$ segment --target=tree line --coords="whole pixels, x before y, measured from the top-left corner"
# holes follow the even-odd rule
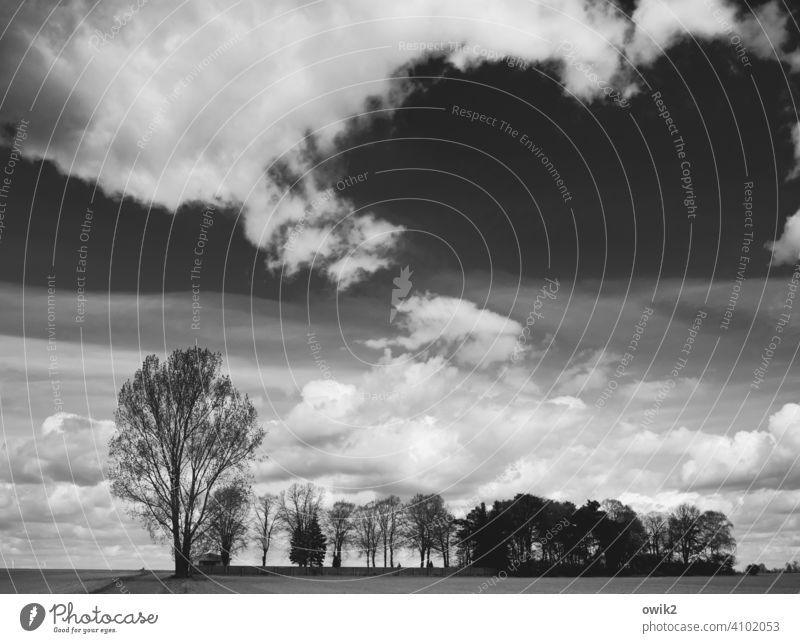
[[[218,551],[224,565],[250,541],[259,544],[263,566],[276,534],[284,533],[289,537],[289,561],[300,566],[323,566],[329,553],[331,566],[340,567],[346,552],[362,557],[367,566],[394,567],[399,550],[412,550],[423,568],[438,562],[446,567],[475,565],[529,574],[639,573],[706,573],[732,570],[736,545],[727,516],[683,503],[667,514],[652,513],[641,516],[618,500],[588,501],[581,506],[527,494],[474,507],[462,518],[456,518],[439,494],[417,494],[405,502],[393,495],[360,505],[341,499],[323,508],[323,491],[311,483],[293,484],[280,494],[253,497],[249,471],[265,436],[252,403],[222,373],[222,355],[197,347],[175,350],[163,361],[151,354],[119,392],[115,432],[109,446],[109,476],[112,492],[129,503],[130,513],[141,520],[154,539],[170,543],[177,577],[188,576],[200,555],[209,550]]]
[[[255,518],[251,531],[260,547],[264,566],[273,534],[284,531],[289,538],[289,561],[300,566],[323,566],[329,553],[332,567],[340,567],[345,553],[362,558],[367,567],[394,567],[399,550],[413,550],[421,568],[437,564],[447,567],[484,566],[522,575],[732,573],[736,545],[730,521],[719,511],[702,511],[690,504],[679,504],[672,512],[641,515],[617,500],[588,501],[581,506],[520,493],[512,499],[495,501],[489,508],[484,502],[470,510],[463,519],[455,517],[439,494],[417,494],[406,502],[392,495],[360,505],[340,499],[327,508],[322,507],[323,490],[310,483],[295,483],[278,495],[265,495],[253,500]],[[229,548],[232,539],[215,526],[210,532],[223,535],[214,542],[227,565],[234,551]],[[237,533],[246,534],[246,509],[241,508],[234,513],[242,520]],[[218,516],[211,524],[233,525],[229,516]],[[242,537],[237,549],[246,543]]]
[[[489,507],[482,503],[471,510],[458,524],[456,538],[460,565],[475,564],[514,571],[522,575],[651,574],[732,573],[734,564],[736,544],[732,524],[723,513],[715,511],[702,512],[694,505],[684,503],[665,513],[653,512],[642,515],[615,499],[589,500],[579,507],[568,501],[556,501],[529,494],[517,494],[513,499],[496,501]]]
[[[439,494],[418,494],[405,504],[396,494],[360,505],[339,499],[327,508],[323,507],[324,490],[312,483],[295,483],[279,494],[252,495],[237,481],[234,485],[219,489],[215,495],[207,527],[198,541],[196,549],[218,551],[223,565],[228,565],[233,556],[251,542],[259,547],[262,567],[276,536],[283,533],[289,538],[289,561],[300,566],[323,566],[329,553],[331,566],[340,567],[346,554],[362,557],[367,567],[394,567],[398,551],[411,547],[419,554],[421,567],[432,564],[431,555],[438,555],[445,566],[451,566],[450,550],[454,545],[456,521]]]

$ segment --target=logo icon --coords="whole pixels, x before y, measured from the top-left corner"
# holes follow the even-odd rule
[[[397,313],[397,307],[408,295],[412,286],[412,282],[410,281],[410,277],[413,273],[407,265],[405,268],[401,269],[399,276],[392,279],[395,287],[392,291],[391,309],[389,322],[392,323]]]
[[[22,608],[20,615],[20,624],[24,630],[29,631],[35,630],[43,623],[45,616],[45,611],[43,605],[36,603],[30,603]]]

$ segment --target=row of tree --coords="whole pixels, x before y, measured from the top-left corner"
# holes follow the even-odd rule
[[[339,499],[328,509],[322,508],[323,490],[311,483],[302,484],[296,483],[278,495],[268,494],[254,498],[242,479],[213,493],[207,527],[195,545],[195,559],[206,550],[218,551],[224,565],[251,540],[259,545],[262,565],[266,564],[267,555],[276,536],[282,532],[289,536],[289,561],[300,566],[322,566],[330,549],[332,566],[340,567],[345,554],[353,551],[365,559],[367,566],[377,567],[379,552],[382,552],[382,566],[394,567],[396,553],[402,548],[413,548],[419,553],[421,566],[431,563],[431,552],[439,552],[445,566],[450,566],[450,548],[454,541],[456,521],[439,495],[418,495],[405,504],[395,495],[361,505]]]
[[[478,564],[501,569],[507,568],[523,574],[652,573],[732,573],[736,546],[731,523],[722,512],[702,511],[690,504],[680,504],[671,513],[649,513],[641,517],[633,509],[617,500],[589,501],[579,507],[570,502],[561,502],[526,494],[519,494],[511,500],[496,501],[489,509],[483,503],[470,511],[458,524],[457,539],[460,565]]]
[[[189,575],[193,560],[208,549],[216,549],[226,565],[251,536],[260,544],[264,565],[273,537],[280,530],[289,534],[291,562],[303,566],[322,566],[329,548],[333,566],[341,566],[344,552],[355,551],[374,567],[381,550],[383,566],[393,566],[398,549],[407,548],[419,554],[420,566],[432,564],[431,553],[439,555],[443,565],[472,565],[532,573],[647,572],[731,570],[735,546],[731,524],[724,514],[681,504],[672,513],[640,515],[616,500],[588,501],[580,507],[527,494],[475,507],[463,519],[456,519],[438,494],[417,494],[404,504],[396,495],[360,505],[341,500],[323,510],[321,490],[312,484],[294,484],[278,496],[267,495],[251,501],[249,470],[265,437],[253,404],[232,385],[230,378],[222,373],[222,355],[192,346],[172,353],[163,361],[151,354],[119,392],[115,433],[109,445],[109,474],[113,494],[129,502],[131,514],[141,519],[154,538],[169,540],[174,557],[176,577]]]
[[[322,566],[329,550],[333,567],[340,567],[345,553],[360,555],[368,566],[394,567],[397,551],[408,548],[418,554],[420,567],[432,564],[432,553],[446,567],[471,565],[501,569],[520,574],[716,573],[733,571],[735,544],[730,521],[719,511],[701,511],[691,504],[680,504],[670,513],[652,513],[642,516],[617,500],[589,501],[580,506],[521,493],[509,500],[495,501],[490,508],[482,503],[457,520],[439,494],[417,494],[404,504],[395,494],[360,506],[342,499],[323,509],[323,491],[312,484],[295,484],[279,495],[265,495],[255,500],[252,522],[248,518],[247,494],[240,491],[221,489],[206,543],[218,548],[224,564],[228,564],[233,553],[244,545],[249,530],[261,548],[263,566],[274,535],[283,530],[289,537],[291,562],[301,566]],[[230,499],[238,499],[238,507],[229,506]]]

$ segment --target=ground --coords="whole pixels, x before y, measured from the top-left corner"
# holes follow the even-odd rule
[[[130,576],[139,572],[128,570],[115,571],[103,570],[2,569],[1,569],[0,570],[0,593],[89,593],[101,590],[116,578]]]
[[[521,578],[493,579],[478,577],[430,578],[422,577],[337,578],[258,576],[243,577],[227,576],[212,576],[187,580],[172,579],[168,571],[41,570],[3,570],[0,574],[0,593],[75,593],[92,592],[115,593],[311,593],[521,593],[689,593],[800,593],[800,574],[708,577],[598,578],[549,578],[539,579]]]

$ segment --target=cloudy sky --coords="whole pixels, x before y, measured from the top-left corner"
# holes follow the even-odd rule
[[[0,183],[0,550],[3,566],[169,567],[169,555],[111,498],[103,473],[117,390],[147,355],[197,343],[222,352],[236,385],[252,397],[269,432],[255,476],[257,491],[278,491],[297,478],[324,485],[329,501],[438,491],[456,511],[523,491],[574,501],[615,497],[644,512],[687,501],[726,512],[735,525],[740,561],[779,565],[797,556],[800,539],[800,373],[796,364],[800,326],[794,265],[800,255],[800,130],[796,108],[800,61],[797,13],[781,0],[506,1],[314,2],[34,2],[4,3],[0,39],[3,142]]]

